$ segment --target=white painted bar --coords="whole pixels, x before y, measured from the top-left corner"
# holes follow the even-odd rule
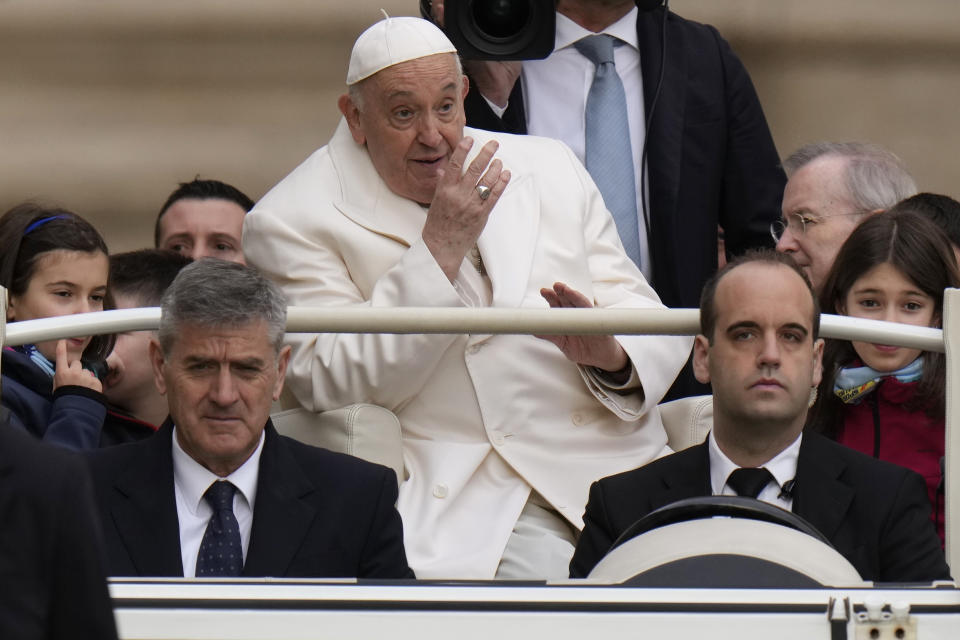
[[[398,333],[573,334],[619,335],[624,334],[693,335],[699,331],[699,311],[695,309],[565,309],[443,308],[396,307],[386,308],[360,307],[339,308],[289,307],[287,332]],[[158,308],[107,311],[10,323],[7,327],[5,344],[16,345],[60,338],[139,330],[157,329],[161,313]],[[821,318],[821,336],[830,338],[855,339],[943,352],[943,330],[824,314]]]

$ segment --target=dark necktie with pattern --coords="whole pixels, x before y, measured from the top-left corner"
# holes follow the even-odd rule
[[[758,495],[773,478],[772,474],[765,468],[739,468],[734,470],[730,475],[726,483],[735,490],[739,496],[757,498]]]
[[[201,542],[197,560],[196,577],[219,577],[240,575],[243,565],[242,549],[238,523],[233,511],[233,497],[236,489],[234,485],[227,481],[216,481],[205,492],[204,497],[214,510]]]

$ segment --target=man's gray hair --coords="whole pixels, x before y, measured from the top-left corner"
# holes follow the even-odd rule
[[[377,74],[375,74],[347,86],[347,91],[350,99],[357,108],[362,111],[364,108],[364,98],[362,88],[368,80]],[[463,66],[459,55],[454,53],[450,54],[454,56],[458,77],[462,83],[463,73]]]
[[[866,212],[887,209],[918,192],[917,184],[901,160],[895,154],[876,144],[853,142],[817,142],[803,146],[788,157],[782,164],[787,174],[791,175],[801,168],[821,157],[839,157],[847,159],[844,181],[852,204],[859,210]]]
[[[265,321],[268,327],[268,338],[278,354],[282,347],[287,315],[287,301],[280,288],[252,267],[212,258],[203,258],[183,268],[166,291],[161,302],[161,318],[158,337],[163,353],[169,353],[184,324],[208,328],[235,328]]]

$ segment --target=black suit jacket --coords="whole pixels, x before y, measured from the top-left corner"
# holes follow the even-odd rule
[[[666,60],[661,91],[647,139],[651,237],[652,284],[666,306],[673,308],[697,308],[703,283],[717,268],[717,224],[724,228],[728,254],[737,255],[752,247],[773,246],[768,225],[778,219],[786,178],[754,87],[741,61],[714,28],[668,14]],[[661,26],[664,8],[639,13],[637,24],[646,114],[650,113],[661,65]],[[466,100],[467,123],[473,127],[512,133],[527,133],[521,82],[516,83],[503,119],[497,118],[478,91],[471,91]]]
[[[922,477],[908,469],[873,459],[812,432],[805,432],[800,447],[792,511],[814,525],[857,570],[864,579],[880,582],[926,582],[938,579],[949,579],[949,572],[936,532],[930,519],[930,507]],[[608,551],[618,536],[636,521],[656,509],[681,499],[711,495],[708,446],[705,442],[633,470],[603,479],[592,485],[584,519],[585,525],[570,566],[571,577],[584,577]]]
[[[20,640],[60,638],[116,638],[116,630],[102,560],[90,479],[82,460],[73,453],[45,444],[7,424],[5,416],[0,416],[0,637]]]
[[[278,434],[268,421],[261,459],[250,541],[242,575],[253,577],[318,577],[413,578],[405,557],[401,519],[394,506],[398,493],[394,471],[347,455],[312,447]],[[141,441],[88,453],[107,547],[108,571],[113,576],[183,576],[171,452],[173,427],[168,421],[156,435]]]

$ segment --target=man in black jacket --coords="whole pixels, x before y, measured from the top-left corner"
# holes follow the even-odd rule
[[[727,252],[735,256],[750,248],[772,246],[769,225],[778,218],[786,179],[756,92],[742,63],[715,28],[681,18],[658,3],[629,0],[557,0],[557,47],[546,60],[516,63],[465,61],[472,86],[465,102],[468,126],[512,133],[527,133],[560,138],[584,160],[584,109],[595,68],[575,47],[576,39],[604,32],[616,37],[615,61],[626,95],[630,127],[623,135],[631,138],[635,163],[640,233],[644,234],[644,210],[650,229],[640,253],[650,252],[642,268],[667,307],[696,308],[703,283],[717,268],[718,225],[723,228]],[[646,181],[639,172],[644,134],[646,138]],[[640,184],[647,182],[648,203],[640,202]],[[443,0],[434,0],[434,16],[442,11]]]
[[[82,461],[71,452],[42,443],[8,424],[8,410],[0,406],[0,523],[0,625],[0,637],[22,640],[64,638],[116,638],[116,630],[102,562],[101,547],[89,477]]]
[[[931,518],[923,477],[908,469],[881,462],[803,429],[812,392],[820,382],[823,341],[818,339],[819,309],[809,281],[791,257],[768,250],[733,261],[705,286],[701,304],[701,332],[694,344],[694,369],[699,380],[713,383],[714,424],[706,442],[635,469],[594,483],[584,517],[585,526],[570,565],[571,577],[585,577],[628,527],[651,511],[682,499],[708,495],[747,495],[737,478],[747,474],[762,476],[750,495],[791,511],[811,522],[866,580],[889,582],[926,582],[950,576]]]
[[[254,269],[226,261],[205,258],[182,269],[163,297],[158,340],[151,342],[150,354],[158,389],[167,396],[171,416],[155,435],[139,442],[98,450],[90,456],[111,576],[237,576],[413,578],[405,557],[401,519],[394,506],[398,492],[394,471],[350,456],[308,446],[278,434],[269,422],[270,407],[282,389],[291,347],[282,345],[286,321],[286,299],[277,287]]]

